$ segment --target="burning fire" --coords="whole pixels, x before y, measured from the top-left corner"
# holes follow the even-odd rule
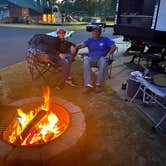
[[[21,109],[17,109],[17,115],[10,124],[3,134],[3,138],[9,142],[12,143],[25,146],[30,145],[42,144],[50,141],[56,138],[63,133],[66,128],[67,128],[67,124],[69,123],[69,118],[66,114],[65,110],[61,107],[58,105],[53,105],[50,109],[50,91],[49,87],[46,87],[43,92],[43,98],[44,100],[42,105],[37,108],[26,113]],[[61,111],[61,113],[55,111]],[[58,117],[56,113],[60,115]]]

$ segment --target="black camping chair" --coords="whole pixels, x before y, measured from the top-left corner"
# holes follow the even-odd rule
[[[48,51],[51,50],[55,43],[55,38],[51,36],[43,34],[37,34],[33,36],[28,43],[28,48],[26,54],[26,58],[28,66],[28,69],[32,79],[33,80],[37,79],[41,77],[47,82],[48,82],[48,79],[44,77],[47,72],[54,72],[54,73],[60,70],[60,65],[57,64],[52,62],[49,58],[47,54]]]

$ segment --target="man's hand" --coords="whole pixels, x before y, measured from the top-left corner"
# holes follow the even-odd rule
[[[61,53],[59,55],[60,59],[65,59],[65,54]]]
[[[87,47],[82,43],[81,43],[77,45],[76,48],[77,51],[82,48],[83,48]]]
[[[115,52],[116,49],[118,49],[115,44],[111,46],[110,49],[110,51],[106,54],[109,55]]]

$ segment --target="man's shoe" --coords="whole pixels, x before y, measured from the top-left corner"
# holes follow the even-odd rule
[[[66,83],[62,82],[60,83],[56,86],[56,90],[60,90],[64,88],[65,84]]]
[[[98,93],[102,92],[103,90],[101,86],[96,86],[95,88],[95,92]]]
[[[93,91],[93,88],[88,86],[87,86],[83,89],[82,93],[84,94],[88,94]]]
[[[77,87],[77,86],[76,82],[72,79],[68,79],[64,82],[67,84],[73,87]]]

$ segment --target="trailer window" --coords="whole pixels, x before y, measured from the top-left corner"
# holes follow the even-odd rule
[[[119,4],[118,19],[118,24],[121,24],[129,26],[139,27],[143,27],[147,28],[151,27],[152,22],[153,12],[154,12],[155,0],[120,0]]]

